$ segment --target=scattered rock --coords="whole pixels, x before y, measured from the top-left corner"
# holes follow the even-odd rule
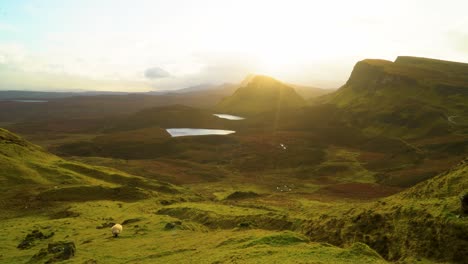
[[[162,205],[170,205],[173,203],[167,200],[161,200],[160,203]]]
[[[48,253],[53,254],[54,254],[54,259],[60,260],[64,260],[69,259],[75,255],[76,248],[74,242],[57,242],[55,243],[49,243],[48,246]]]
[[[177,227],[182,225],[182,222],[180,221],[173,221],[175,222],[170,222],[165,225],[164,229],[167,230],[171,230]]]
[[[468,214],[468,192],[466,192],[460,196],[460,202],[461,210],[462,214]]]
[[[52,263],[60,261],[69,259],[75,255],[76,249],[74,242],[60,241],[61,242],[49,243],[47,249],[43,248],[36,254],[31,258],[30,263],[36,263],[40,261],[46,261],[43,263]]]
[[[123,221],[122,224],[123,225],[127,225],[133,223],[139,222],[143,220],[140,218],[131,218],[133,219],[128,219]]]
[[[103,223],[99,226],[96,227],[96,229],[99,229],[110,228],[116,224],[113,222],[106,222],[104,223]]]
[[[29,263],[36,263],[41,260],[42,260],[47,257],[48,254],[47,249],[42,248],[37,254],[33,255],[34,256],[30,259]]]
[[[249,228],[251,227],[251,223],[249,222],[242,222],[238,224],[239,228]]]
[[[36,240],[40,240],[47,239],[53,236],[54,234],[54,232],[52,232],[46,235],[44,235],[41,231],[37,230],[33,230],[32,232],[27,235],[26,236],[23,240],[17,247],[19,249],[28,249],[34,246]]]

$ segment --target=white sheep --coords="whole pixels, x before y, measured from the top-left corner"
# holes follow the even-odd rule
[[[114,224],[116,225],[112,226],[111,230],[114,237],[118,237],[118,235],[122,232],[123,228],[122,225],[118,224]]]

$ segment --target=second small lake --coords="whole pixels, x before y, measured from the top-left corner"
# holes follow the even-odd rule
[[[236,132],[231,130],[211,129],[205,129],[185,128],[170,128],[165,130],[171,135],[171,137],[191,136],[212,135],[226,135],[231,134]]]
[[[223,119],[234,120],[242,120],[246,118],[238,116],[226,114],[213,114],[213,115]]]

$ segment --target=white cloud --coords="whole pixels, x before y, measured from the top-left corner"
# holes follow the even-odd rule
[[[146,78],[151,79],[156,79],[165,78],[170,76],[169,72],[168,72],[163,69],[159,67],[153,67],[147,69],[144,74]]]

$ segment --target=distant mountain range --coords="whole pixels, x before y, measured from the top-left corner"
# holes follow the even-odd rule
[[[188,95],[189,96],[203,94],[207,96],[217,95],[220,96],[229,96],[238,88],[243,85],[231,83],[218,84],[220,85],[212,84],[201,84],[179,89],[163,90],[158,90],[146,92],[126,92],[104,91],[70,90],[72,91],[39,91],[17,90],[0,90],[0,100],[18,100],[51,99],[64,98],[76,96],[114,95],[127,95],[131,94],[146,95],[154,95],[161,96],[165,95],[180,96]],[[307,99],[315,97],[332,92],[334,89],[324,89],[300,85],[288,84],[290,86],[295,88],[300,95]]]

